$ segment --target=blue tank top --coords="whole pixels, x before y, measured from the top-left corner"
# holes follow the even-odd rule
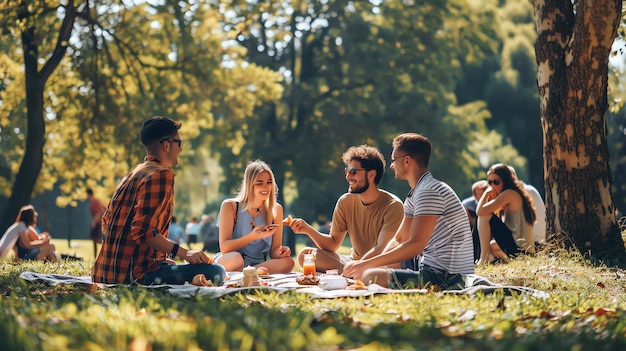
[[[233,239],[241,238],[249,234],[255,226],[266,224],[264,219],[263,212],[260,212],[255,218],[249,212],[239,205],[236,221],[232,236]],[[255,264],[257,264],[266,260],[272,245],[272,236],[267,237],[267,238],[255,240],[237,251],[243,255],[246,262],[251,261]]]

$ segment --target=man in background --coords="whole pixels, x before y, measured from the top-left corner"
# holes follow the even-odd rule
[[[97,256],[98,244],[102,244],[102,217],[105,211],[104,205],[95,197],[92,189],[88,187],[87,192],[88,199],[90,204],[90,213],[92,218],[90,230],[90,237],[93,242],[93,246],[94,260]]]

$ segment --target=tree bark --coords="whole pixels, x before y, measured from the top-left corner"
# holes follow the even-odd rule
[[[575,9],[571,2],[556,0],[533,0],[537,31],[536,56],[538,67],[538,86],[540,97],[541,120],[544,138],[544,163],[548,232],[584,253],[603,260],[619,259],[624,257],[624,244],[617,225],[611,191],[611,180],[606,132],[605,114],[607,110],[608,59],[621,17],[622,0],[599,0],[592,2],[578,1]]]
[[[21,35],[24,61],[26,102],[27,110],[26,116],[27,122],[26,141],[23,158],[14,182],[9,199],[0,219],[0,237],[3,233],[13,223],[21,207],[29,202],[42,167],[43,161],[45,139],[44,94],[46,81],[59,64],[65,53],[76,16],[76,11],[73,0],[69,0],[65,8],[65,16],[59,31],[55,48],[40,72],[38,68],[39,55],[38,50],[39,40],[37,36],[37,27],[29,26],[23,31]],[[23,13],[29,13],[25,8]],[[36,23],[35,19],[30,20]]]

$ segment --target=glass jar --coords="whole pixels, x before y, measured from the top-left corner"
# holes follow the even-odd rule
[[[303,274],[306,275],[316,275],[316,269],[314,255],[312,254],[306,254],[304,255],[303,266]]]

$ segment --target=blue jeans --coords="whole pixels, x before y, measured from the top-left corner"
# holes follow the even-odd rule
[[[388,285],[391,289],[420,288],[435,286],[442,290],[457,289],[465,288],[465,280],[462,274],[453,274],[443,270],[428,266],[423,266],[420,271],[409,269],[389,269],[388,271],[390,278]]]
[[[225,278],[226,274],[224,267],[218,264],[199,264],[195,265],[187,264],[180,264],[170,265],[164,263],[158,270],[144,274],[144,277],[138,280],[139,283],[145,285],[157,285],[164,284],[181,285],[187,282],[191,282],[194,276],[198,274],[204,274],[208,280],[212,281],[214,285],[221,285]]]

